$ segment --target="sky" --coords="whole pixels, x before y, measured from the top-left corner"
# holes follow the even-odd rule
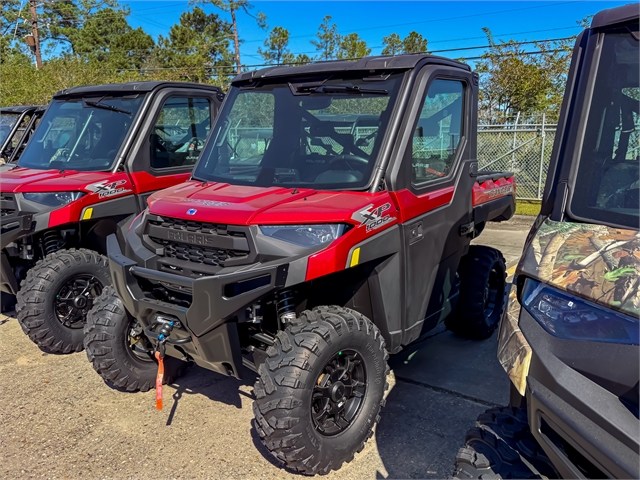
[[[330,15],[340,34],[357,32],[372,49],[372,54],[379,54],[383,48],[382,37],[397,32],[402,38],[414,29],[428,39],[428,50],[433,51],[466,48],[486,45],[486,39],[481,29],[486,26],[492,30],[496,39],[524,41],[561,38],[576,35],[581,30],[576,22],[603,9],[624,5],[630,1],[558,1],[554,0],[538,1],[454,1],[329,1],[291,0],[287,1],[254,1],[252,13],[262,12],[267,15],[268,29],[281,25],[290,31],[290,49],[293,54],[304,53],[310,56],[315,55],[315,47],[311,43],[324,16]],[[171,25],[179,21],[180,14],[192,8],[187,0],[131,0],[120,2],[129,6],[131,13],[129,21],[133,27],[140,26],[156,39],[159,34],[166,35]],[[248,65],[264,63],[256,50],[262,46],[268,32],[259,28],[254,19],[242,12],[238,16],[239,35],[244,41],[241,47],[242,63]],[[483,53],[483,48],[442,52],[436,54],[454,58],[478,56]],[[229,15],[209,5],[204,10],[217,13],[230,20]]]

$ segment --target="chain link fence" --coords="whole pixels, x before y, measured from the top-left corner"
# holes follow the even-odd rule
[[[479,170],[498,171],[510,171],[516,174],[517,188],[516,193],[518,199],[529,200],[541,200],[556,130],[556,124],[548,122],[546,115],[525,118],[513,117],[496,124],[488,122],[478,126],[478,143],[477,147]],[[234,128],[229,139],[236,155],[245,158],[257,157],[263,154],[272,136],[272,130],[268,128]],[[445,143],[450,140],[447,129],[434,136],[427,136],[413,139],[413,147],[417,157],[430,158],[447,150]],[[356,127],[354,132],[350,127],[336,127],[336,134],[352,134],[357,145],[365,151],[370,152],[377,127]],[[321,142],[310,145],[310,151],[323,154],[329,149],[338,154],[343,153],[340,144],[330,137],[323,138]]]
[[[478,158],[479,170],[500,171],[511,171],[515,173],[517,185],[516,194],[518,199],[529,200],[541,200],[543,192],[557,125],[548,121],[545,115],[523,119],[519,115],[499,124],[486,123],[478,126]]]

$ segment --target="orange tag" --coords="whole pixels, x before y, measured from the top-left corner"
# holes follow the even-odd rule
[[[163,382],[164,370],[163,358],[161,357],[159,352],[155,352],[155,356],[158,361],[158,369],[156,379],[156,410],[162,410],[163,406],[162,397],[163,396],[162,391]]]

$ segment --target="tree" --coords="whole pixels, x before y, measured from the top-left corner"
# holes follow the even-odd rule
[[[236,17],[236,12],[241,11],[255,19],[259,27],[265,29],[267,28],[266,19],[266,15],[260,11],[255,16],[249,11],[254,8],[248,0],[189,0],[193,4],[211,4],[225,12],[227,12],[231,15],[235,54],[236,72],[239,75],[242,71],[242,66],[240,58],[240,40]]]
[[[288,49],[289,37],[289,30],[278,26],[273,28],[268,37],[264,42],[265,49],[258,48],[258,52],[264,59],[267,63],[279,65],[284,63],[283,61],[285,58],[290,59],[291,54]]]
[[[304,54],[299,54],[295,55],[290,53],[288,53],[283,56],[282,63],[284,65],[303,65],[311,63],[312,59],[308,55]]]
[[[229,50],[229,43],[231,36],[232,28],[231,24],[223,20],[216,14],[206,14],[200,7],[195,7],[192,11],[183,13],[180,17],[179,22],[171,27],[167,37],[159,36],[158,45],[148,65],[150,71],[154,71],[154,67],[168,68],[173,69],[186,79],[197,82],[214,81],[219,84],[228,83],[228,76],[233,73],[233,69],[223,67],[230,64],[232,60],[232,56]]]
[[[40,41],[43,47],[43,52],[48,53],[62,51],[66,53],[68,48],[73,53],[71,38],[78,30],[82,29],[91,18],[103,9],[109,8],[115,11],[112,15],[116,17],[127,16],[130,11],[118,7],[118,0],[56,0],[38,3],[38,30]],[[12,44],[22,44],[24,37],[31,33],[31,26],[28,2],[20,0],[2,0],[2,12],[0,16],[0,31],[3,36],[10,36]]]
[[[140,28],[133,29],[126,20],[127,11],[106,8],[98,11],[87,20],[82,28],[69,34],[69,38],[73,52],[81,57],[111,64],[116,68],[127,69],[140,69],[146,60],[152,54],[155,44],[153,39]]]
[[[409,35],[402,40],[402,49],[403,53],[427,53],[427,40],[420,34],[412,30]]]
[[[339,48],[340,40],[340,35],[338,34],[337,25],[330,23],[332,18],[332,17],[328,15],[324,17],[316,35],[318,40],[311,40],[311,43],[315,46],[317,51],[319,51],[319,59],[324,60],[330,60],[335,58]]]
[[[382,51],[382,55],[389,55],[393,56],[401,53],[403,48],[401,39],[399,35],[395,33],[393,33],[388,36],[383,37],[383,41],[384,48]]]
[[[538,43],[536,45],[541,53],[537,55],[529,55],[521,43],[512,40],[495,42],[490,28],[483,28],[489,44],[489,49],[476,64],[476,71],[481,74],[480,91],[480,112],[488,120],[501,119],[518,113],[525,114],[540,111],[558,114],[560,106],[570,60],[571,48],[570,41]]]
[[[357,33],[350,33],[350,34],[340,37],[338,53],[336,58],[343,59],[352,59],[365,57],[371,53],[371,48],[369,48],[364,40],[360,38]]]

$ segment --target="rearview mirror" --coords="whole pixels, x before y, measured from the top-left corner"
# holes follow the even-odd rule
[[[311,110],[322,110],[327,108],[331,105],[332,101],[332,97],[323,95],[321,96],[316,96],[310,95],[300,100],[300,104],[302,108],[308,111]]]

